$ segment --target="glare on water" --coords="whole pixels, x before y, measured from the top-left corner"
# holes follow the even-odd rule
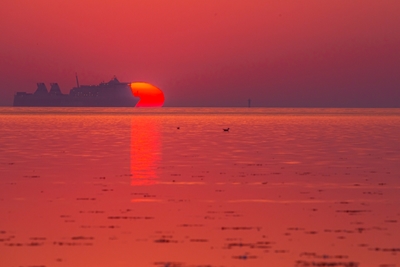
[[[400,109],[279,109],[257,108],[189,108],[136,109],[120,108],[8,108],[0,108],[0,266],[167,266],[172,267],[215,266],[344,266],[400,266],[400,199]]]

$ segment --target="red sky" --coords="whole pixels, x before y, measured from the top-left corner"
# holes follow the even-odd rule
[[[79,76],[81,84],[93,84],[111,79],[113,75],[126,82],[141,81],[150,82],[163,90],[166,98],[165,106],[246,106],[250,97],[254,106],[303,106],[400,107],[400,1],[341,0],[333,1],[309,0],[305,1],[227,0],[206,1],[202,0],[160,0],[90,1],[72,0],[64,1],[42,0],[29,1],[15,0],[1,0],[0,12],[0,105],[11,105],[15,91],[35,91],[37,82],[58,82],[63,92],[67,93],[75,84],[75,71]]]

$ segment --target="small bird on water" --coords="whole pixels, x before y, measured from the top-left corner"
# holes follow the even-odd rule
[[[223,128],[223,131],[228,132],[230,128]]]
[[[180,127],[177,127],[177,129],[180,129]]]

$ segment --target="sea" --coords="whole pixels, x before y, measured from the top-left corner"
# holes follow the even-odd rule
[[[315,267],[400,267],[400,109],[257,108],[48,108],[0,107],[0,267],[107,267],[112,266],[199,267],[274,266]]]

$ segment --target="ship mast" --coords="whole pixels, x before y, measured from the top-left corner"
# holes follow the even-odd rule
[[[76,78],[77,88],[81,87],[79,86],[79,82],[77,72],[76,74]]]

